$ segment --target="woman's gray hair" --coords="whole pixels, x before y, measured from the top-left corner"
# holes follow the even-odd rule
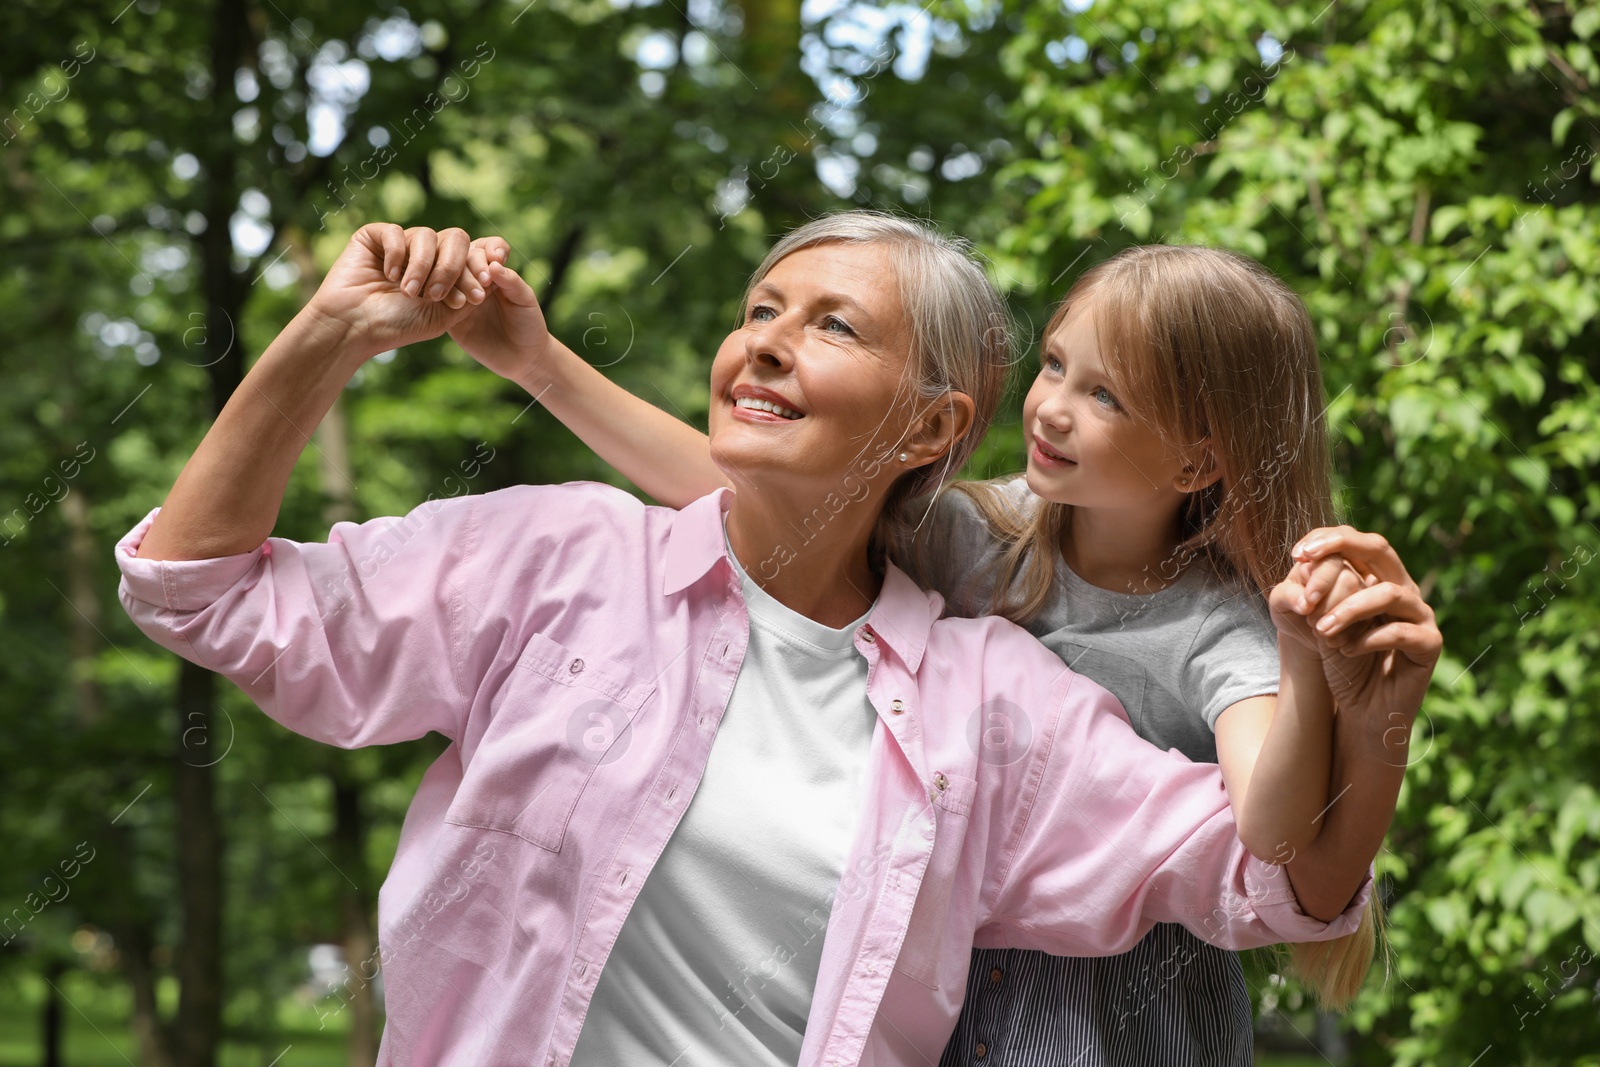
[[[933,494],[961,470],[988,432],[1004,389],[1009,361],[1010,321],[1004,301],[989,280],[969,242],[940,232],[920,221],[875,211],[853,210],[822,216],[789,232],[772,247],[752,277],[744,297],[783,258],[805,248],[832,243],[880,245],[885,249],[895,272],[909,325],[910,349],[904,388],[909,387],[922,399],[934,400],[953,390],[970,396],[975,414],[967,433],[940,461],[907,471],[891,488],[878,521],[871,553],[876,567],[880,549],[905,568],[904,555],[914,529]],[[868,462],[881,463],[885,458],[863,456]]]

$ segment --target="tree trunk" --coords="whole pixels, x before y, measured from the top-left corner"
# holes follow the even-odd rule
[[[222,987],[221,922],[223,909],[222,834],[215,803],[216,715],[216,678],[209,672],[185,660],[180,665],[178,692],[178,747],[173,766],[182,935],[176,965],[181,990],[173,1034],[176,1067],[214,1067],[221,1030]],[[230,125],[217,114],[204,116],[203,150],[205,231],[197,238],[206,327],[201,359],[210,373],[213,420],[220,412],[243,377],[244,357],[238,329],[246,290],[233,270],[230,220],[237,202],[236,153]],[[226,100],[243,55],[247,14],[243,0],[215,0],[211,31],[211,77],[214,100]],[[206,742],[199,751],[185,739]]]
[[[328,776],[333,788],[334,814],[334,863],[343,876],[340,883],[341,943],[349,975],[343,994],[350,1014],[347,1053],[348,1067],[372,1067],[376,1063],[379,1031],[377,1002],[373,984],[365,978],[376,948],[372,896],[365,888],[370,881],[365,859],[367,825],[362,806],[363,783],[352,772],[353,754],[333,750]],[[348,451],[348,439],[341,395],[316,429],[320,476],[325,499],[324,520],[328,527],[357,517]],[[322,280],[306,236],[298,229],[285,234],[291,257],[299,271],[299,292],[303,303],[311,300]]]
[[[181,989],[173,1034],[176,1067],[213,1067],[220,1038],[222,994],[221,941],[222,898],[221,831],[215,807],[214,763],[217,735],[215,727],[216,675],[185,660],[180,665],[177,703],[181,730],[173,767],[177,841],[178,893],[182,919],[182,938],[175,965]]]
[[[348,1067],[374,1067],[378,1048],[378,1014],[374,986],[365,976],[373,970],[368,962],[374,955],[376,943],[365,858],[367,825],[362,806],[362,784],[336,766],[330,777],[333,783],[335,816],[334,841],[338,865],[349,880],[341,883],[341,905],[344,957],[350,976],[345,990],[351,1015],[347,1056]],[[343,752],[336,755],[338,763],[347,763],[350,757]]]
[[[63,998],[57,989],[66,969],[61,961],[53,959],[45,965],[45,976],[47,980],[47,988],[41,1012],[41,1042],[43,1067],[62,1067],[62,1030],[63,1016],[61,1004]]]

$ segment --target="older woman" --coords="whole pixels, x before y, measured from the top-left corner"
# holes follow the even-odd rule
[[[267,349],[211,429],[165,501],[118,543],[124,607],[157,642],[236,681],[270,716],[302,734],[350,748],[440,732],[454,742],[423,776],[378,903],[388,1017],[382,1063],[912,1064],[937,1061],[960,1008],[973,942],[1093,956],[1127,949],[1156,921],[1177,921],[1228,948],[1335,937],[1354,929],[1371,880],[1345,906],[1302,911],[1290,880],[1239,845],[1218,771],[1141,742],[1107,692],[1071,671],[1026,632],[1000,619],[951,620],[883,554],[902,504],[960,467],[989,423],[1006,365],[1000,301],[962,249],[916,224],[822,219],[780,241],[756,275],[742,324],[720,347],[711,374],[713,456],[740,481],[674,513],[593,482],[523,488],[423,504],[404,517],[335,526],[326,545],[268,538],[291,470],[311,430],[364,359],[447,331],[489,369],[516,380],[535,366],[547,336],[531,290],[504,266],[504,242],[374,223],[358,231],[311,302]],[[1414,715],[1430,669],[1397,656],[1381,711]],[[978,734],[997,714],[1012,728],[1000,745]]]

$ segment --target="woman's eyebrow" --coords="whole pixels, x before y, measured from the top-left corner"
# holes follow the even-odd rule
[[[876,322],[876,316],[852,297],[844,292],[825,291],[816,298],[816,303],[826,308],[847,310],[864,324],[872,324]],[[764,280],[751,287],[751,298],[761,295],[767,295],[780,300],[785,299],[783,291],[771,282]]]

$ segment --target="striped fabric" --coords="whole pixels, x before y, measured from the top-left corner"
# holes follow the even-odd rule
[[[945,1067],[1250,1067],[1253,1051],[1251,1004],[1238,955],[1205,943],[1181,925],[1159,924],[1132,950],[1120,956],[1092,958],[1062,957],[1021,949],[974,949],[964,1009],[939,1064]]]

